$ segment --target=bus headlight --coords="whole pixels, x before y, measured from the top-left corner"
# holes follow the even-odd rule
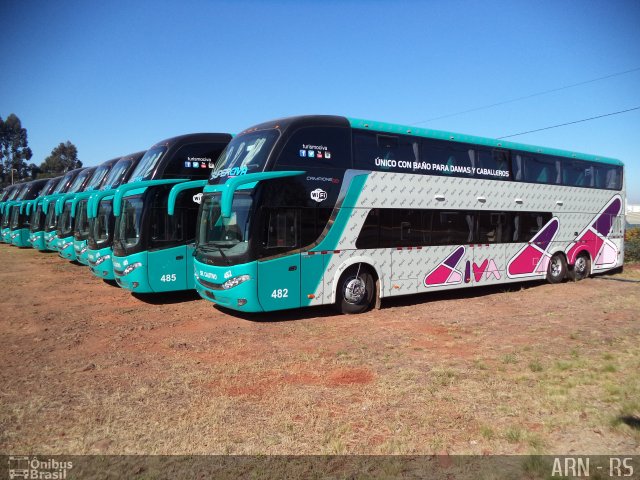
[[[232,278],[228,280],[222,284],[222,288],[226,290],[234,287],[248,280],[250,280],[250,275],[241,275],[237,277]]]
[[[134,270],[143,265],[142,264],[141,262],[136,262],[132,264],[131,264],[125,268],[123,272],[123,276],[125,276],[132,272]]]
[[[105,261],[110,259],[110,255],[106,255],[99,257],[95,262],[95,266],[99,265]]]
[[[74,243],[72,242],[63,242],[61,246],[61,250],[63,250],[67,248]]]

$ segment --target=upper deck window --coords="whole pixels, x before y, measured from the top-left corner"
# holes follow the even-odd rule
[[[327,169],[332,168],[351,168],[351,162],[349,144],[349,129],[337,127],[320,127],[312,126],[301,128],[294,132],[281,152],[277,161],[277,165],[285,165],[306,170],[317,168]]]
[[[131,181],[135,182],[150,179],[157,165],[159,160],[167,150],[167,146],[158,146],[148,150],[142,158],[131,176]]]
[[[214,169],[211,173],[211,180],[219,178],[223,179],[235,176],[263,171],[269,155],[279,135],[278,131],[274,129],[254,131],[236,136],[227,146],[219,157]]]

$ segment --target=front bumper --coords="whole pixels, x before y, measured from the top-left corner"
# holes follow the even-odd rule
[[[141,252],[124,257],[113,257],[113,273],[116,281],[120,287],[127,289],[135,293],[154,293],[150,285],[148,275],[148,252]]]
[[[107,280],[115,280],[115,277],[113,273],[113,264],[112,251],[110,247],[106,247],[99,250],[87,250],[87,261],[92,273],[99,278]]]
[[[257,262],[231,266],[214,266],[202,263],[194,259],[195,288],[199,295],[204,299],[223,307],[246,312],[264,312],[258,298],[257,277]],[[248,274],[250,279],[225,290],[222,286],[227,280]]]

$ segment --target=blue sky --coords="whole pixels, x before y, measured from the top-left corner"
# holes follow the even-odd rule
[[[77,145],[80,158],[87,166],[146,148],[166,137],[197,131],[237,132],[253,124],[283,116],[312,113],[333,114],[410,124],[640,67],[640,2],[635,0],[595,1],[430,1],[414,2],[300,1],[229,2],[201,1],[55,2],[7,0],[0,3],[0,16],[3,20],[3,41],[0,45],[0,116],[16,113],[27,128],[35,162],[40,163],[59,142],[69,140]],[[418,126],[491,137],[497,137],[640,106],[640,75],[639,71],[504,105],[426,122]],[[619,158],[626,164],[629,202],[640,204],[640,109],[629,113],[517,137],[509,140]]]

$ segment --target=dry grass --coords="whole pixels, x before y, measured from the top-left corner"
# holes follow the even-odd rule
[[[220,312],[203,301],[164,304],[143,303],[125,292],[92,280],[83,268],[27,250],[0,247],[2,314],[0,322],[1,379],[0,450],[4,453],[303,454],[560,453],[639,453],[640,433],[622,419],[640,414],[639,284],[591,279],[582,282],[487,291],[471,295],[430,297],[387,302],[382,310],[358,316],[334,316],[322,309],[272,315],[271,322],[248,320]],[[46,288],[54,274],[70,286],[64,300]],[[14,274],[28,281],[31,288],[11,287]]]

